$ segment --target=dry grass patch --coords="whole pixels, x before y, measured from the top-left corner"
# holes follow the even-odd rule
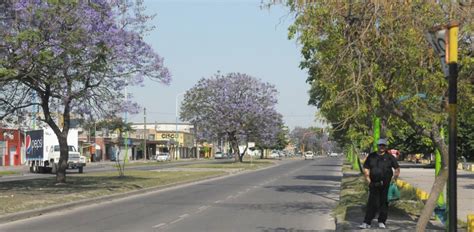
[[[124,177],[118,177],[117,172],[90,173],[81,175],[71,175],[67,177],[67,184],[63,185],[57,185],[54,178],[27,180],[7,182],[2,183],[0,187],[0,215],[34,209],[86,199],[126,192],[153,187],[156,187],[185,182],[212,177],[225,174],[225,172],[219,171],[213,171],[191,172],[184,171],[168,172],[160,172],[133,170],[127,170]]]
[[[14,171],[0,171],[0,176],[15,175],[21,174],[19,173],[21,172]]]

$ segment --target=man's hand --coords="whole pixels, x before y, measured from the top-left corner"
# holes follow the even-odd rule
[[[400,174],[400,168],[396,168],[398,169],[395,169],[394,176],[393,174],[392,182],[396,182],[396,181],[398,178]]]
[[[392,182],[396,182],[398,178],[398,176],[393,176],[392,180],[390,181]]]
[[[363,172],[366,180],[368,183],[369,184],[371,183],[370,176],[370,170],[365,168],[364,168]]]
[[[370,185],[371,182],[370,177],[366,176],[365,178],[369,185]]]

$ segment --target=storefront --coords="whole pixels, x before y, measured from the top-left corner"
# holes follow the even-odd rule
[[[24,136],[21,135],[21,131],[16,129],[6,129],[0,128],[0,166],[16,166],[21,165],[21,154],[24,143],[22,143]]]

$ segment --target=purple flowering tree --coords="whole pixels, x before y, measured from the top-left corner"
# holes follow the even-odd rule
[[[59,1],[13,0],[3,7],[8,17],[1,18],[0,43],[0,121],[16,111],[37,105],[41,112],[36,117],[51,127],[58,138],[60,147],[60,158],[56,181],[62,183],[66,181],[65,171],[68,158],[67,139],[71,117],[109,117],[125,111],[136,111],[138,105],[130,100],[125,102],[126,86],[140,85],[146,77],[166,84],[171,80],[168,70],[164,67],[162,58],[154,52],[150,46],[143,41],[143,35],[152,29],[144,24],[154,16],[145,16],[142,1],[117,0]]]
[[[248,142],[259,142],[269,144],[275,141],[282,124],[281,115],[275,111],[277,91],[275,87],[268,83],[264,83],[257,79],[246,74],[238,73],[231,73],[224,75],[218,73],[210,78],[203,78],[192,88],[186,92],[181,107],[180,119],[192,122],[200,130],[198,135],[212,141],[223,136],[227,137],[237,161],[241,162],[246,151]],[[244,151],[240,154],[239,149],[240,144],[245,145]]]

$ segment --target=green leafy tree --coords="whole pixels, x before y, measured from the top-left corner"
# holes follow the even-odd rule
[[[444,163],[440,174],[436,178],[429,198],[417,225],[418,232],[424,230],[435,205],[438,196],[446,182],[448,153],[447,145],[440,135],[440,129],[447,124],[447,101],[443,98],[447,90],[447,82],[441,70],[439,59],[428,43],[425,34],[433,26],[446,23],[445,19],[457,19],[461,24],[459,50],[461,67],[458,80],[460,88],[458,93],[460,99],[468,108],[473,106],[471,80],[473,71],[472,44],[473,20],[473,8],[454,2],[408,2],[308,1],[288,1],[289,8],[297,15],[294,24],[289,28],[290,38],[297,38],[302,46],[301,51],[303,58],[300,67],[308,70],[309,76],[307,82],[311,85],[310,96],[310,103],[318,107],[329,122],[341,128],[347,128],[350,137],[361,138],[371,134],[360,130],[371,126],[370,118],[376,116],[385,119],[393,116],[403,121],[416,133],[427,139],[441,152]]]

